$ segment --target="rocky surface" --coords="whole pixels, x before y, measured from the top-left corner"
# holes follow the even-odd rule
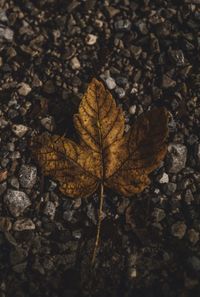
[[[199,72],[200,58],[200,12],[199,1],[121,0],[102,1],[98,0],[73,1],[39,0],[34,1],[0,0],[0,297],[33,297],[96,296],[153,297],[200,296],[200,290],[200,133],[200,76]],[[72,118],[78,107],[80,99],[92,77],[102,79],[124,111],[126,122],[126,131],[139,114],[155,106],[165,106],[170,112],[168,155],[159,168],[151,174],[151,185],[142,193],[128,199],[106,190],[100,247],[93,272],[89,274],[89,264],[94,243],[97,221],[98,193],[86,200],[74,200],[61,194],[55,181],[43,176],[32,156],[30,149],[30,141],[33,136],[43,132],[74,137]]]

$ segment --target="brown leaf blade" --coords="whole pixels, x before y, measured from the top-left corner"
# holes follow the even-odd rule
[[[115,156],[117,149],[121,143],[124,131],[124,120],[123,113],[120,107],[117,107],[115,102],[110,92],[106,90],[103,84],[97,80],[93,79],[83,97],[79,107],[79,114],[74,116],[74,124],[79,135],[80,139],[80,143],[86,150],[90,149],[100,163],[100,178],[102,181],[110,174],[114,171],[119,161]]]
[[[43,171],[44,175],[47,175],[52,177],[59,182],[60,187],[59,188],[62,193],[70,197],[86,197],[91,195],[97,188],[99,183],[97,178],[90,169],[93,164],[94,160],[92,159],[92,155],[81,149],[77,144],[70,140],[63,137],[58,136],[54,136],[42,135],[35,140],[35,145],[34,154]]]
[[[158,166],[165,155],[167,150],[166,146],[167,128],[167,111],[163,108],[156,108],[139,117],[128,133],[124,136],[124,118],[121,108],[117,106],[110,92],[106,90],[103,84],[97,80],[93,79],[83,97],[79,107],[79,113],[74,116],[74,124],[79,136],[79,145],[67,138],[56,136],[39,136],[36,140],[40,145],[33,150],[35,156],[45,175],[49,175],[59,182],[61,191],[66,195],[72,197],[85,197],[89,196],[97,189],[100,184],[108,187],[126,196],[130,196],[143,190],[149,183],[148,174],[154,170]]]
[[[130,129],[129,133],[125,136],[125,140],[118,153],[122,157],[120,165],[112,175],[107,178],[106,185],[109,187],[126,196],[130,196],[143,190],[149,183],[148,174],[158,167],[160,163],[163,159],[167,151],[166,139],[168,132],[167,126],[168,122],[168,116],[165,108],[156,108],[142,115],[141,115]]]

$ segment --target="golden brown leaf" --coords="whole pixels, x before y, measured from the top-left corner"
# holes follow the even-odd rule
[[[167,111],[163,108],[156,108],[140,116],[124,137],[124,143],[118,152],[121,157],[120,166],[115,171],[106,181],[107,186],[114,189],[122,194],[126,196],[130,196],[134,193],[141,192],[149,183],[148,174],[158,167],[165,155],[167,150],[167,146],[165,142],[167,134]]]
[[[93,79],[83,97],[79,107],[79,113],[74,116],[74,124],[79,136],[79,144],[61,136],[48,136],[41,135],[34,140],[35,144],[40,144],[35,146],[34,153],[45,175],[51,176],[59,182],[60,190],[66,195],[72,197],[86,197],[91,195],[100,185],[104,185],[126,196],[129,196],[142,191],[149,183],[148,174],[154,170],[165,156],[167,149],[165,142],[167,134],[167,111],[163,108],[156,108],[139,117],[128,133],[124,135],[124,118],[121,108],[117,106],[110,92],[104,88],[103,84],[95,79]]]

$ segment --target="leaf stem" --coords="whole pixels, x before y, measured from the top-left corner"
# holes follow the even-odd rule
[[[100,190],[100,198],[99,205],[98,220],[96,236],[95,244],[94,248],[91,262],[91,266],[93,266],[96,258],[97,251],[99,244],[100,237],[100,233],[102,218],[102,213],[104,197],[104,185],[105,184],[101,183]]]

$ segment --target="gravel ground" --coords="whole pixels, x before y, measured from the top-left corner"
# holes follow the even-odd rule
[[[200,1],[144,0],[71,0],[0,0],[0,271],[0,297],[33,297],[112,296],[173,297],[200,296],[200,132]],[[97,194],[86,200],[67,198],[60,193],[57,184],[48,177],[43,177],[32,157],[29,145],[32,136],[47,131],[52,134],[73,136],[72,116],[77,110],[81,97],[92,77],[103,80],[125,112],[127,128],[140,113],[154,106],[165,106],[171,114],[168,155],[162,165],[151,176],[152,183],[144,192],[128,199],[106,190],[101,242],[94,273],[88,276],[89,264],[96,231],[98,199]]]

